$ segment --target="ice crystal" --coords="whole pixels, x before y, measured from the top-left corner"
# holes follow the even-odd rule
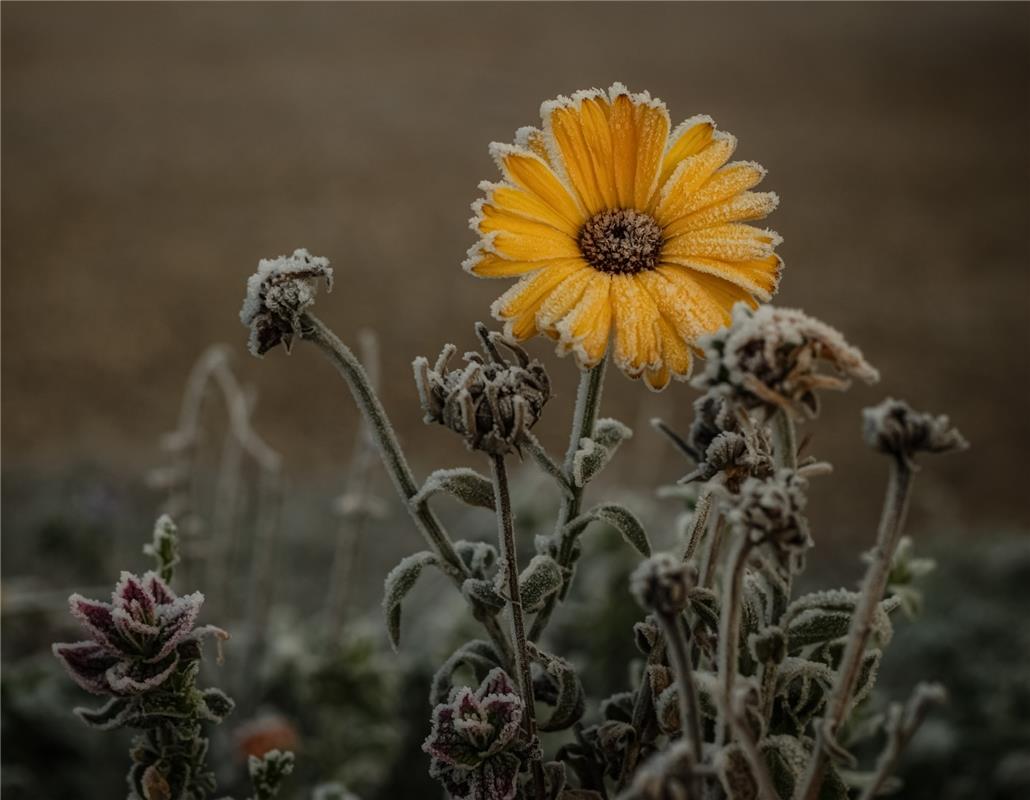
[[[246,295],[239,319],[251,330],[248,346],[253,355],[260,356],[281,342],[289,352],[294,336],[300,334],[300,316],[314,304],[319,279],[325,279],[328,289],[332,288],[333,272],[326,258],[313,256],[305,249],[298,249],[290,256],[280,256],[274,259],[261,259],[256,272],[248,278]]]
[[[868,383],[876,382],[879,377],[877,370],[867,363],[859,350],[849,345],[838,331],[798,310],[764,306],[754,311],[741,303],[733,308],[732,326],[699,340],[707,360],[705,370],[694,379],[693,386],[704,389],[716,388],[750,408],[786,409],[812,417],[818,412],[818,390],[843,390],[850,386],[848,378],[856,378]],[[819,372],[820,363],[828,365],[833,373]]]
[[[518,790],[518,776],[535,747],[526,743],[519,734],[525,707],[508,675],[500,667],[491,671],[475,691],[468,687],[457,687],[453,689],[447,702],[437,705],[433,711],[431,731],[421,748],[431,756],[430,774],[441,783],[454,800],[513,800]]]

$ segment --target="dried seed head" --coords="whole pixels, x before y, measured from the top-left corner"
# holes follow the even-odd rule
[[[333,271],[327,258],[311,256],[306,249],[298,249],[290,256],[281,256],[275,259],[261,259],[256,272],[248,279],[246,296],[240,314],[241,322],[250,328],[249,349],[253,355],[260,356],[281,342],[289,353],[293,336],[300,334],[300,316],[314,304],[319,279],[325,279],[328,290],[332,288]]]
[[[768,543],[785,550],[802,550],[811,545],[807,521],[802,512],[806,505],[807,481],[792,470],[781,470],[773,476],[763,480],[750,478],[743,482],[738,494],[728,496],[725,501],[727,522],[749,537],[756,544]]]
[[[631,590],[640,605],[647,610],[652,610],[660,614],[668,614],[677,612],[685,608],[689,601],[689,594],[697,582],[697,572],[693,565],[667,553],[659,553],[642,562],[632,575],[630,581]]]
[[[715,388],[749,408],[764,408],[769,411],[782,408],[810,417],[818,412],[818,390],[844,390],[850,386],[849,378],[857,378],[871,384],[879,379],[879,373],[866,362],[859,350],[849,345],[838,331],[800,311],[766,306],[754,311],[739,303],[733,310],[733,325],[699,341],[707,360],[705,371],[694,379],[693,386],[704,389]],[[829,365],[832,374],[817,371],[821,363]]]
[[[894,456],[909,466],[913,466],[912,457],[918,452],[941,453],[967,449],[968,443],[959,431],[951,425],[947,416],[937,416],[915,411],[904,401],[888,398],[876,406],[867,408],[863,412],[864,437],[869,447]]]
[[[697,467],[679,482],[686,483],[698,480],[706,481],[722,473],[725,486],[732,492],[738,491],[741,482],[749,477],[762,478],[771,476],[774,471],[771,441],[764,427],[757,425],[743,412],[739,412],[720,390],[712,389],[694,402],[695,415],[687,439],[687,444],[697,455]]]
[[[434,367],[430,368],[428,360],[420,356],[414,363],[415,377],[426,422],[442,424],[462,436],[469,448],[497,455],[518,451],[523,434],[534,426],[551,394],[549,380],[542,363],[533,359],[521,348],[478,324],[477,328],[486,358],[477,353],[465,353],[463,368],[451,370],[447,366],[455,351],[454,345],[446,345]],[[514,363],[503,359],[496,348],[499,343],[513,353]]]
[[[610,274],[633,274],[655,268],[658,264],[663,242],[662,229],[651,216],[631,209],[608,209],[597,214],[587,221],[580,230],[578,239],[580,250],[588,263],[595,269]]]

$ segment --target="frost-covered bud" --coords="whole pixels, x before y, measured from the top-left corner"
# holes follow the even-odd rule
[[[690,592],[697,584],[697,573],[693,565],[667,553],[659,553],[642,562],[633,573],[630,580],[630,588],[638,602],[644,609],[654,611],[660,614],[671,614],[683,609],[688,605]]]
[[[792,470],[781,470],[772,477],[763,480],[751,478],[743,483],[738,494],[729,496],[726,500],[726,517],[729,524],[746,534],[755,544],[768,543],[790,550],[806,548],[810,543],[807,520],[802,514],[807,501],[806,495],[807,481]]]
[[[664,750],[654,755],[635,773],[633,781],[627,792],[619,796],[629,800],[686,800],[693,797],[693,784],[694,766],[690,742],[680,739],[673,742]]]
[[[199,659],[199,641],[205,634],[228,639],[228,633],[211,626],[194,629],[194,625],[204,598],[200,593],[178,597],[156,573],[148,572],[141,578],[124,571],[109,603],[87,599],[76,593],[69,598],[71,612],[88,634],[88,640],[53,645],[53,652],[62,662],[69,674],[83,689],[98,695],[133,696],[156,690],[174,673],[181,662]]]
[[[705,389],[715,388],[749,408],[784,409],[812,417],[818,412],[818,390],[844,390],[850,385],[849,378],[857,378],[871,384],[879,379],[879,373],[866,362],[860,351],[847,343],[838,331],[798,310],[765,306],[753,311],[743,304],[733,307],[733,325],[698,341],[705,354],[707,368],[692,381],[695,387]],[[833,374],[818,371],[821,364],[829,365]]]
[[[881,452],[892,455],[911,466],[913,457],[917,452],[943,453],[966,449],[969,444],[958,430],[951,425],[947,415],[936,416],[916,411],[903,401],[888,398],[876,406],[865,409],[863,413],[864,438],[869,446]]]
[[[289,353],[294,335],[300,335],[300,319],[302,314],[313,305],[319,280],[324,278],[328,290],[332,288],[333,271],[327,258],[311,256],[306,249],[298,249],[290,256],[283,256],[273,259],[261,259],[256,272],[248,278],[246,295],[240,314],[241,322],[250,329],[249,350],[254,356],[260,356],[281,342]]]
[[[414,363],[415,378],[426,422],[442,424],[465,438],[468,448],[502,456],[518,450],[522,437],[538,420],[544,406],[550,397],[550,383],[543,365],[518,346],[488,332],[480,325],[476,330],[483,341],[486,358],[474,352],[464,354],[465,367],[449,370],[448,365],[456,350],[453,345],[446,345],[434,367],[430,368],[428,360],[420,356]],[[515,357],[514,363],[502,359],[494,344],[502,343]]]
[[[422,745],[422,750],[431,756],[430,774],[441,783],[454,800],[514,800],[518,789],[518,776],[537,750],[537,743],[527,744],[519,733],[525,707],[510,678],[501,668],[494,668],[475,691],[468,687],[454,687],[447,702],[436,706],[433,711],[431,732]]]

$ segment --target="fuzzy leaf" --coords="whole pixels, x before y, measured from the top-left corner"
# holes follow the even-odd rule
[[[294,770],[294,753],[272,750],[265,753],[262,757],[250,756],[248,762],[248,769],[254,791],[254,800],[271,800],[278,796],[282,783]]]
[[[859,593],[840,589],[810,593],[798,598],[789,605],[785,614],[791,651],[794,652],[804,646],[830,641],[847,635],[850,623],[859,599]],[[889,615],[901,605],[898,597],[888,597],[879,604],[873,616],[873,635],[880,646],[885,647],[892,639],[893,629]]]
[[[129,698],[113,698],[99,709],[76,708],[74,712],[83,722],[94,729],[103,730],[112,730],[128,724],[134,715],[133,701]]]
[[[524,610],[530,614],[540,610],[544,605],[547,599],[561,590],[563,583],[563,575],[561,567],[552,557],[545,555],[535,555],[519,577],[519,587]]]
[[[383,607],[387,617],[388,633],[392,647],[396,650],[399,645],[402,600],[413,587],[425,566],[438,564],[436,555],[428,551],[422,551],[404,558],[387,576],[384,583],[384,592]]]
[[[730,744],[720,751],[716,757],[715,764],[720,782],[728,798],[732,800],[755,800],[758,796],[758,787],[747,759],[739,745],[735,744]]]
[[[805,775],[805,770],[810,757],[808,752],[797,738],[787,735],[769,736],[760,743],[760,751],[764,758],[777,795],[781,798],[794,798],[795,788]]]
[[[495,613],[503,609],[506,603],[505,599],[495,590],[493,581],[475,578],[469,578],[462,583],[461,590],[463,595],[479,607]]]
[[[572,476],[574,485],[581,488],[596,476],[612,458],[620,443],[632,436],[632,430],[616,420],[608,418],[596,421],[592,437],[580,439],[580,446],[573,459]]]
[[[553,680],[557,687],[556,698],[551,716],[546,720],[539,723],[538,729],[544,732],[559,731],[570,727],[581,718],[585,710],[585,698],[583,688],[576,670],[565,660],[546,653],[534,647],[531,652],[534,659],[544,666],[546,674]]]
[[[631,546],[644,557],[650,557],[652,551],[646,532],[642,524],[634,514],[623,506],[616,504],[601,504],[566,524],[566,530],[577,536],[593,521],[602,521],[614,527]]]
[[[201,714],[212,722],[219,723],[235,709],[235,703],[228,695],[216,688],[209,688],[202,691],[201,696],[202,705]]]
[[[412,505],[419,506],[425,503],[432,496],[441,492],[449,494],[469,505],[495,510],[494,488],[491,480],[472,469],[462,467],[458,468],[437,470],[430,474],[421,488],[410,500]]]
[[[459,540],[454,543],[455,550],[475,578],[486,578],[496,561],[497,555],[496,547],[486,542]]]
[[[455,672],[462,666],[468,666],[474,671],[477,683],[481,683],[492,670],[500,665],[500,659],[490,643],[482,640],[473,640],[463,644],[442,664],[433,677],[430,695],[430,704],[434,706],[446,702],[451,691],[451,680]]]

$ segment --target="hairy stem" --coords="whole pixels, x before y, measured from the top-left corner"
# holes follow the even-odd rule
[[[350,349],[323,323],[313,315],[306,313],[301,318],[302,338],[318,346],[323,355],[333,364],[346,381],[367,425],[385,466],[417,527],[443,562],[445,570],[459,589],[470,573],[457,553],[449,536],[436,516],[426,504],[411,504],[411,499],[418,491],[419,487],[404,455],[381,402],[369,383],[366,373]],[[511,645],[496,619],[492,615],[476,613],[477,618],[483,625],[503,658],[510,661],[512,656]]]
[[[733,694],[737,677],[742,591],[742,582],[746,566],[753,544],[745,532],[733,551],[730,561],[730,570],[725,581],[719,633],[719,674],[721,678],[719,709],[719,722],[716,735],[718,744],[724,742],[727,726],[732,724],[733,706]]]
[[[558,561],[562,568],[570,567],[575,537],[565,531],[567,523],[579,515],[584,487],[576,487],[573,475],[574,460],[580,446],[581,439],[592,435],[600,404],[607,360],[607,356],[593,368],[581,374],[569,443],[562,469],[569,491],[563,497],[556,524],[555,534],[560,540]],[[558,599],[566,595],[571,581],[571,576],[561,592],[551,596],[535,618],[530,633],[530,640],[537,641],[546,627]]]
[[[912,470],[905,460],[899,458],[892,461],[889,482],[872,559],[866,572],[841,661],[819,731],[819,742],[804,782],[797,796],[801,800],[816,800],[823,780],[828,756],[828,749],[847,714],[865,651],[873,629],[873,618],[877,607],[883,598],[889,575],[891,562],[901,536],[911,490]]]
[[[699,496],[695,505],[694,512],[690,527],[683,546],[682,559],[686,562],[693,557],[707,526],[713,502],[713,489],[707,485]]]
[[[518,681],[526,711],[522,721],[527,741],[533,742],[536,736],[535,705],[532,679],[519,580],[519,573],[509,490],[504,455],[490,455],[498,524],[499,541],[506,581],[506,591],[515,645],[515,653],[519,677]],[[533,758],[532,769],[535,793],[538,800],[544,800],[545,794],[544,773],[539,759]]]
[[[783,408],[779,408],[774,414],[772,422],[772,428],[774,444],[774,456],[777,468],[784,469],[797,470],[797,441],[795,424],[790,412]]]
[[[690,746],[693,763],[700,763],[703,758],[702,746],[703,738],[700,713],[700,705],[689,652],[688,641],[681,612],[657,614],[667,645],[670,658],[678,680],[678,698],[681,726]]]

